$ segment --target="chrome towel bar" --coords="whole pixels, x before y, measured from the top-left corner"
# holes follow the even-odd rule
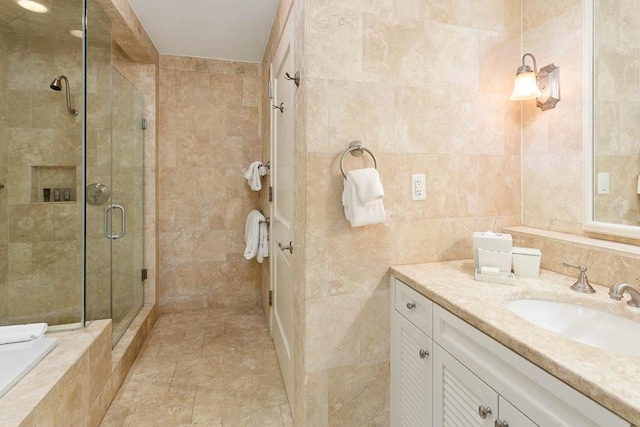
[[[372,158],[374,162],[374,166],[377,170],[377,160],[374,154],[370,150],[363,146],[362,142],[358,141],[353,141],[349,144],[349,148],[341,154],[340,163],[340,169],[345,179],[346,179],[346,174],[344,168],[344,159],[347,153],[351,153],[354,156],[361,156],[363,152],[367,152]]]

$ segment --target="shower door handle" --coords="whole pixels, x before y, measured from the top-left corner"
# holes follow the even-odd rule
[[[126,228],[126,211],[124,207],[120,205],[116,204],[112,204],[106,207],[104,215],[104,234],[106,238],[113,240],[119,239],[125,236]],[[121,230],[120,234],[111,234],[109,230],[109,212],[113,209],[117,209],[121,210]]]

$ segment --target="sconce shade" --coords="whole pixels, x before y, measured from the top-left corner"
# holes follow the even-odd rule
[[[534,99],[542,95],[538,86],[537,81],[536,73],[529,68],[529,71],[521,72],[517,74],[514,82],[513,91],[509,99],[515,101],[520,101]]]

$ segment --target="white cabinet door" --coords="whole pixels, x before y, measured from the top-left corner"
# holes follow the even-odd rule
[[[498,411],[498,420],[496,423],[496,427],[536,427],[538,426],[509,402],[501,396],[499,396]]]
[[[494,427],[494,423],[497,417],[498,403],[498,394],[437,344],[434,344],[433,361],[433,427]]]
[[[432,416],[432,340],[424,333],[395,310],[392,314],[391,349],[391,427],[412,427],[416,426],[430,427]]]

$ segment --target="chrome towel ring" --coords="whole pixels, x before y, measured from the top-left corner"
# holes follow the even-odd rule
[[[346,179],[346,174],[344,168],[344,159],[347,153],[351,153],[354,156],[361,156],[363,152],[367,152],[372,158],[374,162],[374,166],[377,170],[377,160],[374,154],[370,150],[363,146],[362,142],[358,141],[353,141],[349,144],[349,148],[341,155],[340,162],[340,169],[345,179]]]

